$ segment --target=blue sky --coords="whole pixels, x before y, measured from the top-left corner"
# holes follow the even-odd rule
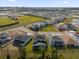
[[[0,0],[0,6],[2,6],[3,8],[3,6],[16,7],[79,7],[79,0]]]

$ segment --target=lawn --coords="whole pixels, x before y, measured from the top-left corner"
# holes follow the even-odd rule
[[[21,16],[23,17],[19,17],[20,26],[21,25],[26,25],[31,24],[37,22],[45,21],[46,19],[40,17],[30,16]]]
[[[36,22],[47,20],[45,19],[40,17],[30,16],[22,16],[17,18],[20,20],[18,20],[20,23],[20,25],[25,25],[30,24]],[[9,24],[14,23],[16,22],[7,17],[0,17],[0,26]]]
[[[1,27],[0,31],[6,30],[12,28],[20,26],[27,26],[29,24],[36,23],[34,22],[39,22],[47,20],[47,19],[39,17],[33,16],[20,16],[22,17],[18,17],[18,20],[19,24],[9,26],[5,27]],[[15,23],[15,21],[13,21],[7,17],[1,17],[0,20],[0,26],[5,26],[6,25]]]
[[[0,17],[0,26],[2,26],[14,23],[16,22],[7,17]]]
[[[79,49],[68,49],[64,50],[61,50],[60,49],[59,54],[62,54],[64,58],[65,59],[79,59],[79,54],[78,56],[79,52]]]
[[[58,29],[56,27],[49,25],[51,26],[48,26],[44,28],[43,28],[39,31],[45,32],[43,31],[47,31],[58,32]]]

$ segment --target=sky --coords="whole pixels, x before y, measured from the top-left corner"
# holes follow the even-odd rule
[[[79,0],[0,0],[0,7],[79,7]]]

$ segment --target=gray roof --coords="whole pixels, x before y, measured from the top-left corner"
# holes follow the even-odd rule
[[[45,35],[37,35],[35,38],[34,42],[41,41],[47,41],[45,39]]]
[[[46,44],[44,43],[38,43],[36,44],[32,45],[34,46],[46,46]]]
[[[52,41],[63,41],[63,39],[58,36],[54,36],[52,39]]]
[[[32,36],[30,35],[21,35],[19,36],[18,36],[14,39],[22,42],[24,42],[30,38]]]

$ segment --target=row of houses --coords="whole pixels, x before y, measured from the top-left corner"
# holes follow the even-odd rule
[[[33,38],[33,44],[32,42],[33,46],[33,51],[39,50],[43,49],[41,50],[44,50],[48,47],[47,42],[46,35],[44,34],[38,34],[34,35],[34,39],[32,35],[25,34],[23,35],[17,35],[13,37],[9,35],[7,34],[9,33],[1,33],[0,36],[0,44],[2,47],[8,44],[10,43],[8,42],[12,42],[13,46],[18,47],[22,47],[26,46]],[[79,47],[79,34],[75,34],[77,33],[73,34],[73,37],[72,35],[68,38],[66,38],[70,35],[66,36],[67,35],[63,36],[55,35],[53,36],[52,34],[52,38],[49,40],[51,40],[50,45],[51,43],[51,47],[56,47],[54,48],[59,47],[60,48],[61,47],[65,47],[66,46],[71,48],[75,47]],[[48,38],[49,38],[49,37],[48,36]],[[64,38],[63,39],[63,37],[64,37]]]
[[[64,21],[66,17],[64,16],[58,16],[60,17],[56,17],[56,18],[51,20],[50,23],[52,25],[54,25],[64,22]]]
[[[43,17],[48,18],[56,17],[62,15],[67,15],[67,16],[71,14],[73,12],[70,10],[54,10],[56,9],[49,11],[50,10],[44,11],[46,10],[39,11],[41,10],[36,11],[38,10],[33,10],[21,12],[19,12],[25,15],[31,15]]]
[[[65,18],[64,16],[60,16],[62,17],[57,17],[54,19],[42,22],[38,22],[31,25],[30,28],[31,29],[34,31],[40,30],[41,29],[50,25],[54,25],[58,24],[62,22],[64,22]]]
[[[68,35],[67,37],[66,35],[66,39],[65,36],[54,35],[54,37],[52,34],[52,38],[50,40],[52,41],[50,42],[52,49],[53,47],[58,48],[64,48],[66,45],[68,48],[72,48],[79,47],[79,34],[73,34],[73,36],[69,36],[69,39],[68,37],[67,39]],[[48,46],[47,43],[46,35],[44,34],[38,34],[34,35],[33,41],[32,45],[33,44],[32,48],[34,52],[35,51],[43,50],[47,49]],[[33,36],[26,37],[28,36],[23,37],[25,36],[20,36],[19,38],[19,36],[15,38],[14,43],[15,45],[22,46],[20,47],[26,46],[27,43],[31,41],[32,37]],[[64,38],[63,39],[63,37],[64,37]],[[23,38],[24,38],[24,39],[23,40]],[[27,38],[27,39],[26,40],[26,38]]]
[[[78,28],[74,26],[76,25],[70,24],[64,24],[60,23],[62,24],[58,24],[54,26],[61,31],[66,31],[71,30],[76,31],[77,29]]]
[[[26,43],[29,43],[32,39],[32,35],[28,35],[26,32],[19,30],[17,31],[13,31],[15,32],[9,31],[11,32],[6,32],[0,33],[0,46],[3,47],[11,43],[12,44],[14,45],[12,46],[22,47],[26,45],[28,44]]]

